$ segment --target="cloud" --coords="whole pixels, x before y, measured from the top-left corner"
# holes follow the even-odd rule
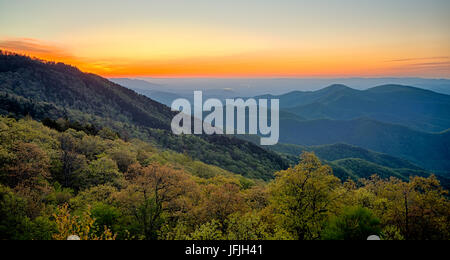
[[[445,66],[450,66],[450,61],[446,61],[448,62],[435,62],[421,63],[411,64],[411,66],[417,66],[428,67]]]
[[[441,60],[450,59],[450,57],[446,56],[443,56],[439,57],[431,57],[413,58],[408,58],[392,60],[388,61],[389,62],[411,62],[418,61],[435,60]]]
[[[13,40],[6,40],[0,41],[0,48],[16,50],[21,51],[31,52],[44,53],[51,53],[52,51],[50,47],[42,44],[38,41],[33,39],[17,39]]]
[[[10,38],[8,39],[0,39],[0,48],[8,51],[15,52],[28,55],[41,57],[53,59],[63,59],[65,60],[74,58],[64,49],[60,47],[55,44],[44,42],[36,39],[26,38]]]

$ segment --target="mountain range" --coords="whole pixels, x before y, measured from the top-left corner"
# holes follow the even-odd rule
[[[393,84],[369,88],[361,87],[357,89],[340,84],[336,84],[325,88],[314,91],[295,91],[280,95],[261,95],[254,98],[274,99],[280,99],[280,139],[282,143],[310,146],[344,143],[371,150],[407,160],[426,170],[446,175],[450,170],[449,131],[450,125],[450,96],[417,87]],[[173,100],[165,98],[169,96],[172,90],[163,84],[156,84],[143,80],[119,79],[123,84],[141,93],[170,105]],[[408,79],[403,82],[416,83],[421,86],[427,83],[444,84],[445,80],[430,80]],[[177,97],[192,99],[192,92],[179,91]],[[168,92],[152,92],[148,89],[160,89]],[[349,83],[363,82],[363,78],[359,80],[353,79]],[[223,95],[217,95],[218,99],[230,98]],[[389,79],[393,82],[402,82],[398,79]],[[385,82],[381,80],[368,80],[372,82]],[[168,83],[165,81],[157,81],[161,83]],[[281,78],[278,82],[284,82]]]
[[[305,78],[158,78],[140,77],[131,79],[127,78],[111,78],[110,80],[121,85],[134,90],[145,88],[145,89],[154,90],[176,94],[181,94],[182,96],[191,95],[194,90],[205,90],[203,91],[215,90],[223,92],[228,97],[243,97],[265,95],[265,94],[280,95],[295,91],[316,91],[328,86],[335,84],[341,84],[357,90],[366,90],[375,86],[380,86],[390,84],[399,85],[412,86],[444,94],[450,94],[450,79],[405,78]]]
[[[408,86],[386,85],[366,90],[357,90],[341,85],[334,85],[318,91],[304,92],[298,91],[279,96],[263,95],[258,98],[280,98],[281,109],[280,114],[281,144],[267,149],[260,147],[249,140],[227,136],[174,136],[170,130],[170,122],[174,114],[164,103],[170,103],[173,98],[184,97],[185,93],[173,93],[156,90],[161,86],[154,84],[152,90],[147,90],[148,82],[130,81],[134,84],[143,84],[140,90],[132,90],[93,74],[84,73],[73,67],[58,63],[49,63],[18,55],[0,54],[0,114],[15,117],[31,116],[37,120],[65,118],[71,121],[111,128],[123,138],[137,138],[153,143],[159,147],[188,155],[195,159],[250,178],[267,180],[273,178],[273,173],[295,163],[298,155],[304,151],[314,152],[333,167],[335,174],[343,179],[350,178],[356,179],[376,174],[386,177],[392,176],[405,179],[412,175],[427,176],[433,172],[445,176],[450,170],[450,137],[449,124],[449,96]],[[232,90],[215,90],[210,92],[211,96],[218,95],[222,98],[232,96]],[[154,96],[160,100],[154,101]]]

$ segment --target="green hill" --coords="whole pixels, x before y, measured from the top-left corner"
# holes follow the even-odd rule
[[[280,108],[285,109],[295,107],[301,105],[306,105],[311,104],[317,102],[323,102],[329,99],[335,99],[341,96],[346,95],[351,95],[359,92],[355,90],[343,85],[333,85],[326,88],[316,91],[295,91],[291,92],[281,95],[277,96],[271,95],[265,95],[259,96],[256,98],[273,99],[280,99]]]
[[[398,171],[395,169],[382,166],[362,159],[356,158],[348,158],[330,162],[326,162],[334,169],[345,169],[344,170],[345,175],[340,175],[343,174],[338,170],[336,171],[339,178],[349,177],[355,180],[362,178],[368,178],[375,174],[382,178],[386,178],[395,177],[404,180],[408,180],[410,176],[429,176],[430,174],[423,170],[421,171],[417,170],[405,169],[410,172]]]
[[[397,157],[405,159],[423,168],[433,171],[442,171],[446,172],[450,171],[450,135],[448,131],[434,134],[414,130],[405,126],[384,123],[368,119],[362,118],[353,120],[328,120],[328,119],[304,121],[298,120],[281,120],[280,125],[280,142],[294,144],[310,146],[322,145],[340,143],[345,143]]]
[[[395,177],[402,180],[407,181],[411,179],[411,177],[417,176],[422,177],[429,177],[432,173],[428,171],[420,169],[398,168],[390,168],[361,159],[355,158],[348,158],[330,162],[328,161],[325,162],[333,168],[333,173],[338,177],[343,180],[349,179],[357,180],[363,178],[368,178],[375,174],[381,177],[386,179],[391,177]],[[437,175],[437,177],[441,183],[446,189],[450,189],[450,180],[447,176]]]
[[[367,178],[375,174],[383,178],[395,177],[404,180],[408,180],[412,176],[427,177],[436,172],[428,171],[406,160],[385,154],[372,151],[363,148],[341,143],[332,145],[310,146],[305,146],[281,143],[269,148],[282,155],[294,165],[298,162],[299,155],[305,152],[313,152],[322,160],[333,168],[333,174],[344,181],[348,179],[358,180],[362,178]],[[450,178],[445,174],[438,174],[438,178],[446,188],[450,188]],[[245,135],[238,138],[250,141],[256,144],[260,143],[258,137]]]
[[[83,73],[76,68],[59,63],[49,63],[18,55],[0,53],[0,114],[18,117],[29,115],[38,120],[42,120],[46,118],[55,119],[62,117],[85,124],[91,124],[99,128],[108,127],[116,131],[124,138],[138,138],[152,142],[160,147],[187,154],[193,158],[251,178],[268,179],[272,178],[274,172],[286,168],[288,163],[275,153],[267,151],[251,143],[225,136],[173,136],[170,130],[170,124],[173,114],[168,107],[126,88],[122,87],[96,75]]]
[[[353,158],[361,159],[373,163],[387,167],[396,169],[405,168],[417,170],[421,170],[421,168],[406,160],[385,154],[375,152],[351,145],[343,144],[339,144],[316,146],[303,146],[284,144],[280,144],[273,147],[273,150],[278,152],[297,156],[306,151],[315,153],[320,158],[327,161],[336,161],[344,159]]]
[[[372,119],[378,121],[389,123],[401,124],[418,130],[430,132],[438,132],[446,130],[450,128],[450,96],[436,93],[431,91],[407,86],[395,85],[387,85],[377,87],[363,91],[352,89],[342,85],[334,85],[327,88],[313,92],[293,92],[279,96],[270,96],[273,98],[279,98],[281,108],[309,120],[318,119],[349,120],[363,117]]]

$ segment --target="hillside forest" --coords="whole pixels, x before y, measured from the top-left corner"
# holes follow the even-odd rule
[[[52,240],[65,240],[69,235],[76,234],[87,240],[282,240],[363,240],[375,234],[387,240],[437,240],[450,238],[450,204],[447,193],[435,177],[415,177],[406,182],[396,178],[383,179],[375,175],[365,179],[342,181],[333,175],[332,169],[323,163],[312,153],[305,152],[301,156],[299,164],[276,173],[274,179],[268,182],[250,179],[195,160],[187,155],[161,150],[139,139],[124,140],[108,128],[98,129],[71,123],[63,119],[54,121],[46,120],[47,126],[28,117],[18,120],[6,117],[0,117],[0,206],[0,239]],[[77,125],[78,130],[72,129],[72,125]]]

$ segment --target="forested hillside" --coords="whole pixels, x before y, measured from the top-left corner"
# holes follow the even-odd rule
[[[437,179],[416,177],[407,182],[395,178],[381,179],[375,176],[365,179],[343,182],[334,176],[331,167],[322,164],[313,154],[306,153],[301,156],[299,164],[285,171],[277,172],[275,180],[269,183],[251,180],[194,160],[188,156],[161,150],[145,142],[136,139],[125,141],[108,128],[98,129],[62,120],[47,122],[54,130],[28,117],[18,121],[0,116],[0,239],[66,240],[68,236],[76,234],[83,240],[143,239],[188,240],[285,240],[289,239],[306,240],[334,239],[364,240],[370,235],[378,235],[387,240],[419,239],[450,239],[450,203],[447,197],[448,193],[442,189]],[[82,129],[77,131],[70,127]]]
[[[309,152],[313,153],[325,163],[332,167],[334,175],[344,181],[351,179],[356,181],[362,178],[366,178],[371,175],[376,174],[384,178],[395,177],[400,179],[406,181],[415,176],[428,177],[435,173],[424,169],[406,160],[385,154],[372,151],[363,148],[342,143],[338,144],[315,146],[308,146],[281,143],[270,147],[271,150],[277,152],[293,165],[298,164],[298,156],[305,152]],[[445,189],[450,189],[450,179],[446,173],[436,175]],[[259,144],[259,137],[245,135],[238,138],[250,141],[256,144]]]
[[[96,75],[83,73],[76,68],[61,64],[48,63],[22,56],[4,53],[0,53],[0,114],[18,117],[23,117],[30,114],[36,120],[65,118],[74,121],[101,127],[107,126],[117,132],[124,138],[140,138],[153,143],[161,147],[181,153],[185,153],[194,158],[202,161],[251,178],[257,178],[267,180],[272,178],[275,171],[287,168],[288,163],[274,153],[269,152],[251,143],[225,136],[186,136],[180,137],[172,135],[170,128],[170,123],[174,114],[169,108],[133,91],[113,83]]]
[[[282,153],[290,154],[296,156],[306,151],[309,152],[313,152],[319,157],[327,161],[333,161],[350,158],[356,158],[365,160],[377,164],[396,169],[404,168],[417,170],[422,169],[408,161],[385,154],[375,152],[358,147],[341,143],[339,144],[316,146],[304,146],[285,144],[279,144],[272,149]]]
[[[281,120],[280,142],[294,144],[310,146],[344,143],[387,154],[407,160],[421,167],[431,171],[450,172],[450,136],[449,132],[435,133],[429,133],[418,131],[399,125],[383,123],[369,119],[362,118],[351,120],[335,120],[321,119],[308,121],[296,120]]]

